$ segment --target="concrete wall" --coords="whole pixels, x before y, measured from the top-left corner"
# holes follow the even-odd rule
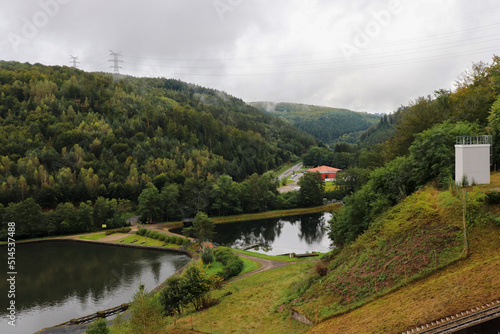
[[[455,145],[455,183],[462,183],[463,177],[466,176],[469,185],[473,183],[478,184],[490,184],[490,144],[480,144],[478,145]]]

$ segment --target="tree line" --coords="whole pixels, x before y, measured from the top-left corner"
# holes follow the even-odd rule
[[[342,145],[333,149],[314,147],[306,154],[304,162],[331,164],[344,161],[346,168],[337,175],[337,190],[328,196],[343,200],[344,204],[341,210],[335,212],[330,224],[330,236],[334,243],[341,245],[352,242],[373,223],[376,217],[415,191],[430,183],[439,188],[447,187],[455,183],[454,176],[455,168],[454,146],[456,137],[464,135],[489,135],[493,136],[492,157],[492,170],[500,161],[500,147],[496,144],[500,137],[500,57],[494,56],[491,63],[477,62],[468,70],[461,74],[456,82],[454,90],[436,90],[433,96],[420,97],[400,108],[386,119],[382,118],[378,126],[369,130],[355,145]],[[385,131],[392,125],[392,136],[377,143],[366,145],[363,140],[376,135],[377,131]]]

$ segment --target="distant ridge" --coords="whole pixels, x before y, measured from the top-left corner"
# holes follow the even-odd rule
[[[371,114],[364,112],[357,112],[341,108],[335,108],[320,106],[282,102],[278,103],[261,101],[262,102],[250,102],[248,104],[262,111],[279,117],[285,120],[295,127],[303,131],[316,137],[325,143],[329,144],[333,143],[344,135],[365,130],[380,121],[380,115]]]

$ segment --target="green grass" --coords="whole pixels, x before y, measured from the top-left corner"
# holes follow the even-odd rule
[[[464,259],[463,252],[463,236],[461,231],[462,207],[460,201],[450,201],[452,194],[447,191],[439,191],[430,187],[426,187],[411,195],[378,218],[367,231],[354,242],[340,251],[328,265],[329,271],[325,277],[313,284],[308,291],[294,302],[297,310],[310,317],[318,313],[321,320],[346,313],[408,286],[432,276]],[[445,298],[441,300],[443,307],[448,306],[448,302]],[[435,296],[429,294],[428,299],[434,301]],[[448,310],[460,308],[458,303]],[[403,331],[403,327],[392,332]],[[470,240],[474,233],[470,233]]]
[[[210,263],[210,266],[204,265],[205,271],[208,275],[212,275],[215,274],[223,269],[224,265],[220,262],[214,260],[214,262]],[[201,263],[201,260],[200,261]]]
[[[121,240],[113,241],[116,243],[122,243],[138,245],[151,246],[162,247],[175,248],[179,248],[180,246],[181,245],[173,244],[167,244],[163,246],[164,242],[158,240],[137,235],[133,234],[135,235],[130,235]],[[136,242],[132,243],[133,240],[137,240]]]
[[[243,266],[242,270],[238,276],[255,270],[261,267],[262,265],[258,262],[242,257],[239,258],[243,261],[244,266]],[[205,264],[206,272],[209,276],[218,272],[222,271],[222,270],[224,266],[221,262],[215,261],[209,265],[208,268]]]
[[[500,288],[500,254],[497,247],[500,242],[500,229],[496,227],[476,227],[470,232],[476,236],[471,239],[470,248],[471,252],[468,258],[457,262],[446,268],[439,270],[428,277],[421,279],[387,295],[381,296],[373,301],[355,310],[328,320],[320,324],[310,332],[314,333],[329,333],[341,330],[342,333],[351,334],[364,332],[369,333],[400,333],[421,324],[455,314],[467,309],[474,308],[497,299]]]
[[[99,233],[97,234],[91,234],[79,237],[79,239],[90,240],[98,240],[107,236],[106,235],[105,233]]]
[[[213,292],[212,296],[220,299],[220,303],[201,312],[193,313],[187,313],[176,321],[177,328],[194,328],[194,330],[206,333],[239,333],[243,334],[260,333],[284,334],[289,333],[302,333],[312,327],[290,319],[288,310],[282,310],[280,306],[287,302],[289,297],[285,291],[303,281],[311,269],[311,264],[305,263],[300,263],[295,265],[285,267],[253,275],[241,280],[229,283],[224,286],[222,290]],[[171,324],[165,329],[169,332],[174,329],[173,319]]]
[[[251,272],[258,269],[262,266],[260,263],[246,258],[240,257],[244,264],[242,271],[240,274],[240,275],[244,274],[248,272]]]

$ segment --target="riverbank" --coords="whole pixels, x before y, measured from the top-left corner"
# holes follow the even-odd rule
[[[210,217],[214,222],[216,224],[220,224],[260,220],[276,218],[281,218],[309,214],[324,212],[332,212],[340,208],[343,204],[339,203],[330,203],[328,204],[314,207],[293,209],[277,210],[237,215],[226,216]],[[183,227],[183,221],[175,221],[173,222],[167,222],[150,225],[153,229],[163,230],[168,232],[173,229],[178,229]],[[143,226],[148,228],[148,224]]]

